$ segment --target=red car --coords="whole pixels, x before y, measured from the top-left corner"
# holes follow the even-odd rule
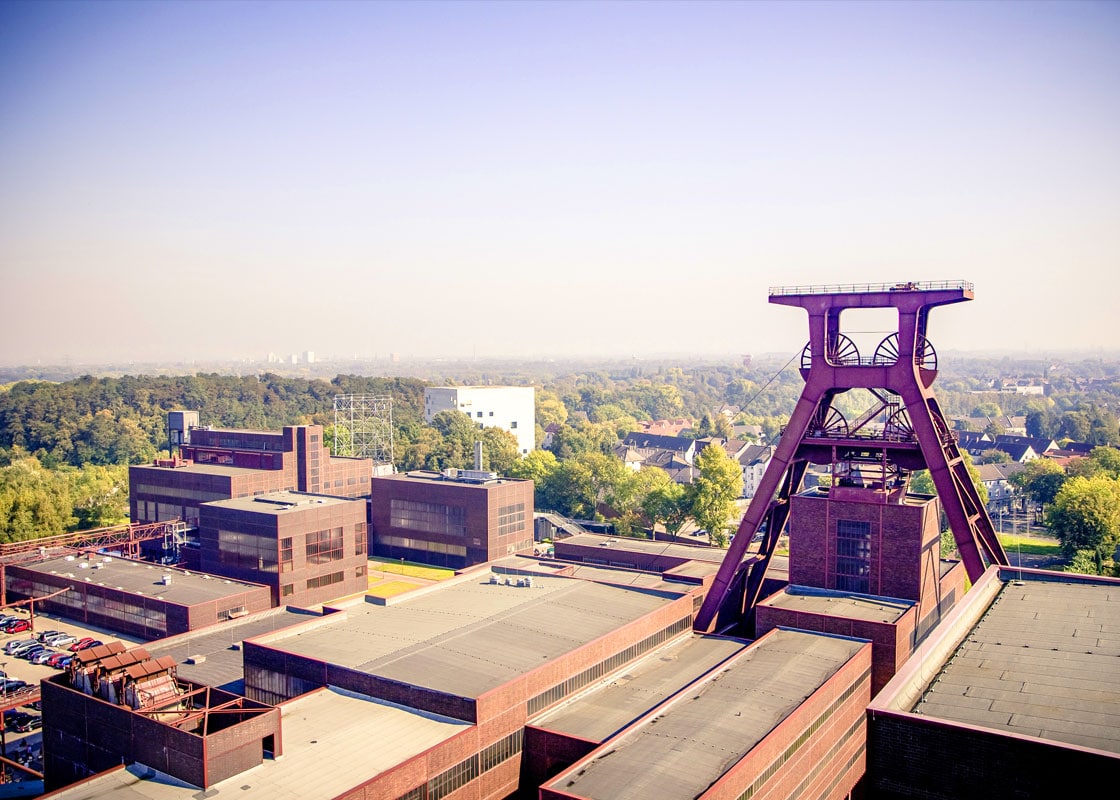
[[[30,629],[31,625],[29,621],[20,619],[10,623],[3,629],[5,633],[11,634],[25,631]]]
[[[93,644],[95,640],[91,637],[83,637],[71,645],[68,649],[69,651],[76,652],[87,648]]]

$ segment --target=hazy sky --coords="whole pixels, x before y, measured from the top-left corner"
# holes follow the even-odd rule
[[[1116,348],[1120,313],[1120,2],[277,2],[0,2],[0,364],[250,358],[314,349],[319,356],[527,356],[796,352],[808,338],[804,312],[767,303],[769,285],[960,279],[975,283],[976,301],[934,311],[929,332],[938,350]]]

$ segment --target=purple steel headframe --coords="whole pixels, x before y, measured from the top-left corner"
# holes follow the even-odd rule
[[[882,436],[874,444],[884,461],[896,462],[909,471],[928,467],[970,579],[977,581],[988,563],[1007,565],[1008,561],[947,423],[930,388],[937,374],[936,353],[926,337],[929,309],[973,299],[973,284],[959,281],[831,286],[780,287],[770,289],[770,303],[803,307],[809,314],[810,340],[802,356],[801,371],[806,384],[752,500],[694,623],[695,630],[711,631],[726,621],[739,623],[751,613],[789,512],[789,498],[798,491],[809,461],[820,461],[820,451],[827,446],[834,453],[845,444],[867,448],[866,438],[856,442],[843,417],[831,407],[835,396],[850,389],[865,389],[884,400],[880,412],[896,394],[905,410],[905,437]],[[871,357],[861,355],[853,342],[840,331],[840,314],[847,308],[896,308],[899,329],[882,340]],[[764,521],[767,529],[757,556],[744,561],[746,551]]]

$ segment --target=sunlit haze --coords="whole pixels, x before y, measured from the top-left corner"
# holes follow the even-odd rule
[[[150,2],[1,2],[0,7],[0,364],[229,359],[313,351],[321,358],[548,357],[796,352],[808,337],[804,312],[767,303],[769,286],[962,279],[975,284],[975,301],[937,310],[930,323],[937,348],[1018,353],[1115,348],[1120,291],[1120,2]]]

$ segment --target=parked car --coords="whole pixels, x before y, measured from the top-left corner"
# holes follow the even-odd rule
[[[57,651],[49,657],[45,663],[49,666],[57,668],[61,668],[61,662],[72,657],[72,655],[66,651]]]
[[[18,730],[17,726],[28,721],[34,715],[15,709],[10,709],[11,713],[5,712],[4,719],[4,728],[10,730]]]
[[[44,643],[56,648],[66,646],[77,641],[78,637],[72,635],[67,633],[63,633],[44,640]]]
[[[72,652],[76,652],[84,649],[90,646],[90,644],[94,641],[93,637],[83,637],[69,646],[68,650]]]
[[[28,683],[26,681],[15,679],[5,679],[4,683],[2,687],[2,691],[7,694],[10,694],[19,690],[27,687]]]
[[[59,652],[51,648],[45,648],[42,650],[37,652],[28,659],[31,663],[38,664],[45,664],[49,658]]]
[[[5,652],[9,655],[13,655],[15,650],[24,645],[33,645],[38,643],[33,639],[26,639],[24,640],[10,640],[5,645]]]
[[[41,716],[37,715],[28,715],[26,719],[22,719],[13,726],[13,730],[20,732],[29,732],[41,728],[42,724]]]
[[[5,633],[11,634],[26,631],[31,628],[31,624],[28,620],[20,619],[13,622],[8,623],[3,629]]]
[[[41,712],[42,708],[42,704],[41,700],[36,700],[26,704],[22,707],[32,709],[32,710]]]
[[[8,650],[8,655],[13,655],[18,657],[30,650],[37,647],[42,647],[41,644],[33,640],[26,640],[17,644],[17,646]]]
[[[19,649],[14,653],[18,657],[29,660],[36,654],[42,651],[51,649],[44,645],[37,643],[29,647]]]
[[[46,631],[42,631],[35,634],[36,639],[41,642],[45,642],[48,638],[59,635],[62,635],[66,632],[55,630],[48,630]]]

